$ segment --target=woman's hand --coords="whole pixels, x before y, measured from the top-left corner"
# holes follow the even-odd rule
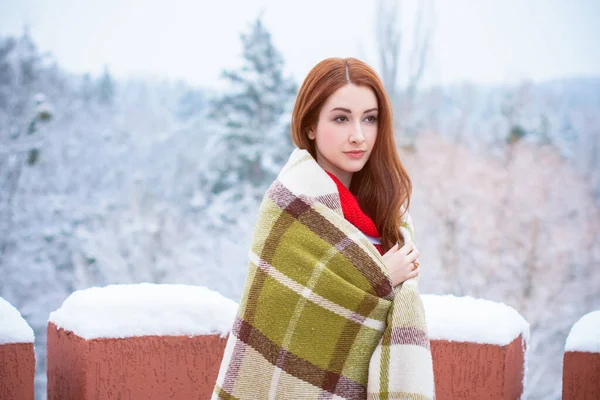
[[[416,248],[412,242],[408,242],[400,249],[398,243],[387,252],[383,256],[384,263],[388,270],[392,283],[394,287],[405,281],[418,275],[419,274],[418,259],[420,253]]]

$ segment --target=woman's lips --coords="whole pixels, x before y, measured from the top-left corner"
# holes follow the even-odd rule
[[[343,152],[351,158],[355,159],[359,159],[364,156],[365,151],[350,151],[346,152]]]

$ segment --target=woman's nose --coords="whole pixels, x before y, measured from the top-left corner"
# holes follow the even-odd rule
[[[353,143],[360,143],[364,142],[365,139],[360,124],[357,126],[355,126],[350,137],[350,141]]]

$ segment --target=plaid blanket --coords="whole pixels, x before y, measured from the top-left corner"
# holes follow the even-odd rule
[[[296,149],[274,183],[269,188],[261,205],[249,257],[249,270],[240,306],[229,337],[212,399],[430,399],[434,397],[433,369],[423,305],[417,290],[417,278],[409,280],[394,289],[380,254],[360,231],[344,219],[336,186],[307,151]],[[407,212],[401,227],[403,235],[412,237],[412,224]]]

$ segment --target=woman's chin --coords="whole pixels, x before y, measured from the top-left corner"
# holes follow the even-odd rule
[[[353,173],[358,172],[363,169],[364,165],[366,164],[366,160],[354,160],[356,161],[350,162],[345,164],[344,169],[345,171]]]

